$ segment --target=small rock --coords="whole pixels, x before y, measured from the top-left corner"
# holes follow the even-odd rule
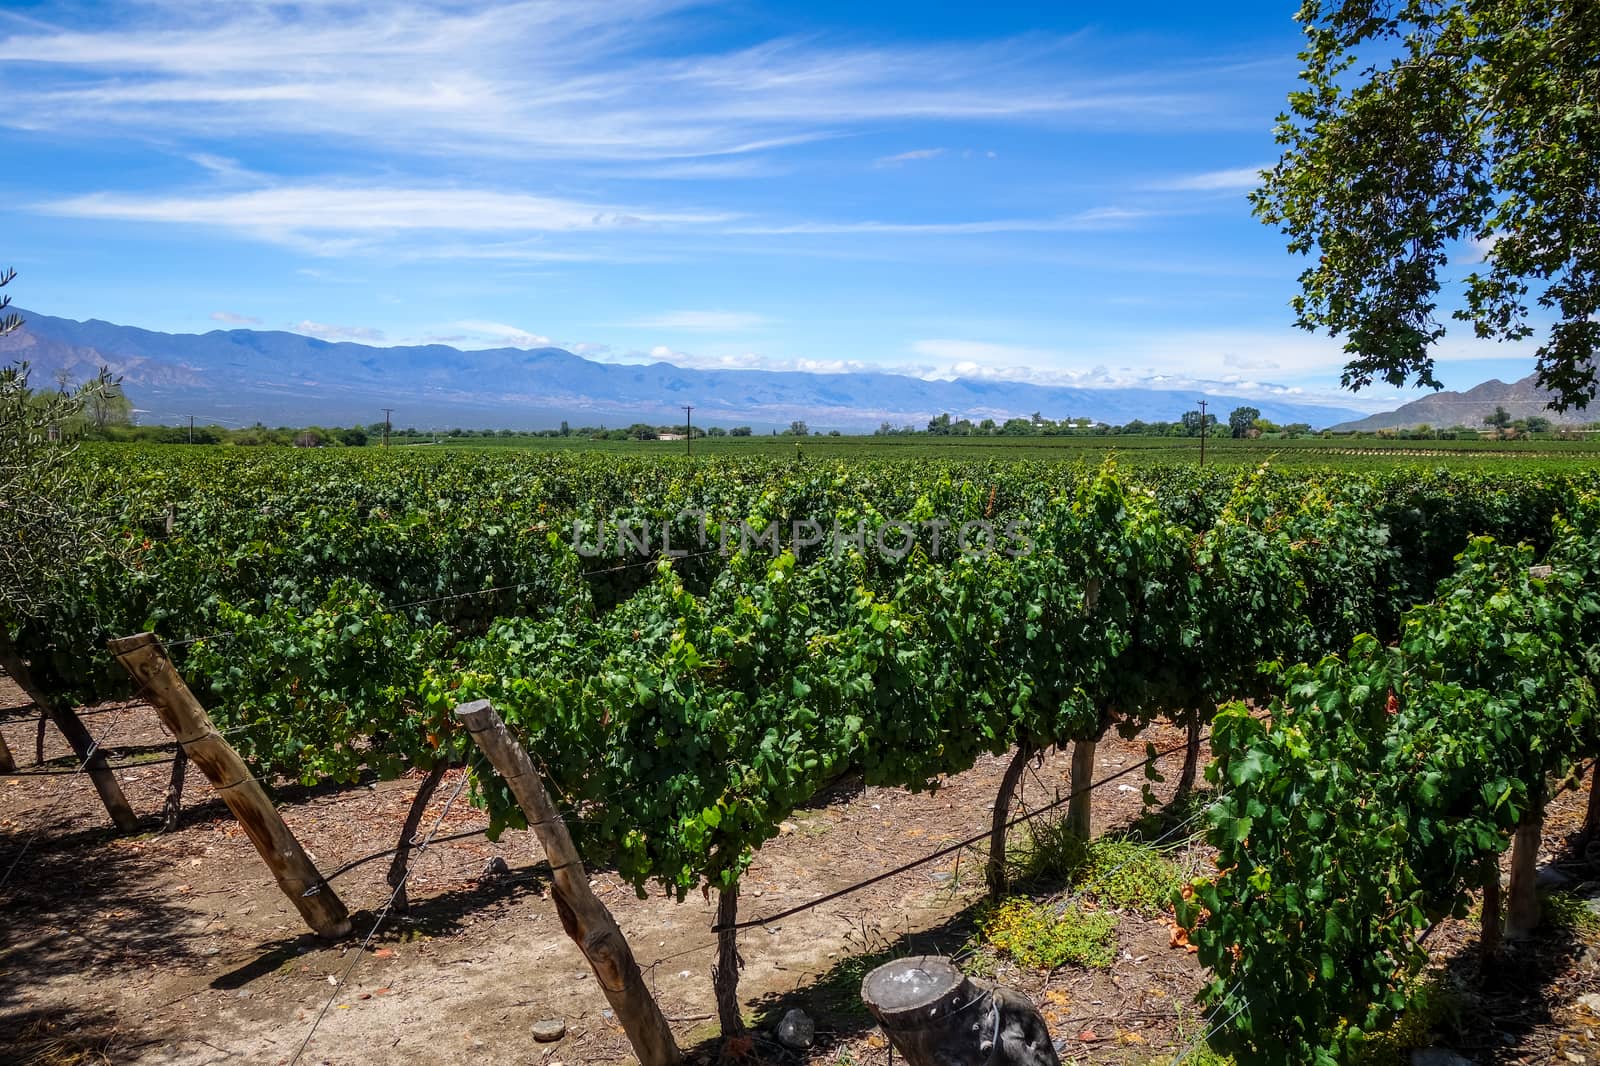
[[[1600,994],[1591,993],[1578,996],[1577,1002],[1588,1010],[1592,1014],[1600,1017]]]
[[[1411,1056],[1411,1066],[1472,1066],[1472,1061],[1451,1050],[1440,1048],[1415,1049]]]
[[[785,1047],[792,1049],[806,1049],[813,1045],[815,1037],[814,1021],[803,1011],[798,1009],[790,1009],[783,1017],[777,1029],[777,1041]]]
[[[792,834],[797,831],[797,827],[794,823],[787,821],[779,822],[778,828],[781,835],[787,835]]]
[[[247,989],[239,989],[236,994],[236,998],[241,999],[248,999],[252,997],[251,991]]]
[[[495,856],[488,860],[481,875],[479,880],[488,880],[509,874],[509,867],[503,858],[499,856]]]
[[[539,1042],[546,1043],[557,1041],[563,1038],[565,1034],[565,1025],[564,1020],[554,1018],[541,1020],[533,1024],[531,1031],[534,1039]]]

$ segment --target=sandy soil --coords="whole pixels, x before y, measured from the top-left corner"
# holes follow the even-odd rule
[[[150,831],[132,839],[114,835],[86,778],[70,775],[0,778],[0,874],[15,864],[0,892],[0,1062],[288,1063],[329,1004],[300,1062],[333,1064],[468,1063],[564,1064],[631,1061],[627,1044],[580,953],[563,934],[546,893],[546,867],[532,834],[510,832],[494,844],[481,837],[432,846],[415,861],[410,913],[389,915],[368,943],[325,944],[310,936],[223,805],[191,770],[180,831],[154,832],[171,766],[161,764],[119,773],[134,809],[150,815]],[[742,994],[762,1062],[883,1064],[888,1052],[853,994],[871,956],[961,951],[971,935],[972,906],[982,893],[981,856],[970,850],[741,936]],[[793,816],[794,828],[762,848],[743,887],[741,918],[775,913],[983,830],[1005,761],[991,757],[930,795],[876,788],[842,789]],[[995,976],[1035,998],[1063,1049],[1063,1061],[1134,1063],[1156,1060],[1187,1048],[1205,1028],[1191,999],[1204,977],[1192,956],[1171,947],[1165,921],[1127,916],[1119,927],[1119,961],[1108,971],[1023,972],[1003,964]],[[604,867],[590,870],[594,885],[623,928],[683,1046],[698,1061],[712,1061],[719,1051],[710,985],[714,903],[701,898],[642,900]],[[418,782],[415,778],[336,789],[281,789],[284,817],[323,871],[394,844]],[[1575,995],[1594,986],[1597,956],[1569,943],[1531,976],[1544,1017],[1507,1043],[1492,1024],[1483,1039],[1496,1057],[1552,1048],[1576,1017]],[[133,702],[96,707],[84,721],[118,759],[168,757],[172,748],[150,708]],[[333,882],[365,938],[388,895],[386,857],[355,868]],[[32,768],[35,718],[17,689],[0,676],[0,727],[24,771]],[[1139,774],[1096,792],[1096,830],[1124,827],[1142,812]],[[767,1034],[790,1005],[817,1018],[818,1046],[804,1056],[781,1049]],[[1145,738],[1172,747],[1182,736],[1164,726],[1133,742],[1111,739],[1100,746],[1099,777],[1142,759]],[[1052,754],[1024,778],[1023,805],[1038,805],[1066,790],[1067,758]],[[1446,966],[1471,948],[1471,926],[1449,922],[1429,944]],[[439,824],[439,836],[471,830],[485,821],[462,794]],[[1551,818],[1551,847],[1581,819],[1583,796],[1568,794]],[[529,1027],[547,1017],[565,1020],[566,1036],[554,1044],[535,1043]],[[71,755],[53,729],[47,732],[46,766],[72,769]],[[452,773],[437,792],[422,825],[434,826],[456,786]],[[1172,756],[1157,794],[1167,796],[1181,757]],[[1206,858],[1197,846],[1179,855],[1196,866]],[[497,856],[508,872],[485,874]]]

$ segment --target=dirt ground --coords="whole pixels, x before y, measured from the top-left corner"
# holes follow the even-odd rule
[[[576,1064],[631,1061],[628,1046],[581,954],[560,930],[536,839],[518,832],[433,845],[413,863],[409,914],[390,913],[363,947],[388,894],[386,856],[337,876],[333,885],[354,914],[356,939],[329,945],[309,934],[226,809],[191,768],[181,828],[167,835],[155,829],[171,766],[160,764],[119,773],[131,804],[148,818],[149,831],[131,839],[114,835],[87,779],[80,775],[0,777],[0,879],[5,918],[0,932],[0,1062],[289,1063],[317,1025],[300,1062],[329,1064],[450,1063]],[[887,1049],[856,996],[862,974],[884,955],[963,952],[982,890],[981,854],[971,849],[742,935],[742,998],[754,1031],[757,1062],[886,1064]],[[742,889],[741,918],[773,914],[984,830],[1005,760],[988,757],[930,795],[878,788],[843,788],[792,817],[792,829],[762,847]],[[1205,975],[1192,956],[1171,946],[1165,921],[1129,916],[1118,927],[1118,961],[1108,970],[1024,971],[1002,964],[994,975],[1039,1003],[1067,1063],[1167,1062],[1206,1032],[1193,998]],[[1452,1034],[1482,1045],[1455,1049],[1484,1061],[1600,1061],[1599,1022],[1576,998],[1599,987],[1600,951],[1571,933],[1513,953],[1504,980],[1474,991],[1477,1025]],[[622,926],[686,1052],[696,1061],[714,1062],[719,1050],[710,982],[714,901],[639,898],[610,871],[596,866],[592,883]],[[283,815],[325,875],[353,859],[393,846],[419,781],[404,779],[333,789],[281,789]],[[94,708],[84,721],[117,760],[169,757],[172,748],[149,707],[133,702]],[[9,680],[0,675],[0,727],[22,770],[33,769],[35,715]],[[1464,986],[1478,980],[1470,922],[1444,924],[1428,942],[1441,968]],[[1142,814],[1141,774],[1096,791],[1095,830],[1125,827]],[[453,772],[440,787],[421,825],[445,837],[485,822],[463,792],[439,822],[458,780]],[[1163,748],[1181,743],[1181,734],[1160,726],[1134,742],[1112,738],[1100,746],[1097,778],[1142,760],[1147,738]],[[1053,753],[1024,777],[1023,807],[1039,805],[1067,791],[1067,758]],[[817,1046],[807,1053],[787,1051],[770,1038],[773,1026],[794,1005],[817,1020]],[[1582,818],[1583,796],[1569,793],[1557,802],[1548,827],[1553,859]],[[53,728],[46,734],[46,767],[71,770],[75,763]],[[567,1033],[556,1043],[536,1043],[529,1030],[541,1019],[561,1019]],[[1168,797],[1181,756],[1173,755],[1156,793]],[[1196,869],[1207,859],[1197,844],[1174,855]]]

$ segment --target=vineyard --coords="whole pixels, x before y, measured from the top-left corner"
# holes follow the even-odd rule
[[[685,963],[664,958],[623,895],[673,908],[712,1013],[657,1016],[681,1045],[724,1055],[795,1055],[754,1036],[740,972],[773,974],[761,956],[833,898],[940,871],[975,900],[973,941],[1003,945],[1032,912],[1022,853],[1059,834],[1067,887],[1043,902],[1046,930],[1119,909],[1146,914],[1194,967],[1193,1030],[1161,1047],[1102,1046],[1089,1023],[1061,1033],[1077,1061],[1136,1062],[1225,1054],[1240,1064],[1364,1062],[1425,994],[1433,929],[1474,918],[1486,967],[1541,926],[1539,855],[1548,811],[1568,808],[1600,746],[1594,678],[1600,670],[1600,473],[1578,463],[1512,462],[1446,469],[1038,462],[1012,454],[890,458],[430,450],[326,454],[107,448],[78,453],[72,504],[106,536],[39,608],[0,617],[0,666],[55,723],[71,754],[29,765],[30,719],[7,719],[10,796],[35,787],[105,799],[100,817],[152,850],[180,821],[184,758],[148,728],[132,746],[116,730],[168,697],[130,663],[127,638],[144,632],[209,715],[205,734],[234,751],[304,836],[318,875],[292,904],[329,938],[347,936],[337,868],[383,850],[387,889],[354,922],[352,968],[400,922],[445,836],[477,845],[537,832],[566,933],[585,927],[544,822],[461,708],[488,701],[598,886],[614,888],[625,962],[646,971],[634,992],[655,1010],[651,982]],[[340,1044],[338,1018],[323,1019],[350,979],[342,960],[311,1007],[283,1005],[273,1061],[414,1061],[422,1048]],[[939,829],[887,849],[872,869],[799,848],[833,795],[864,789],[837,817],[875,819],[887,807]],[[0,896],[25,905],[53,828],[8,802],[0,837]],[[404,798],[399,835],[328,837],[321,826],[371,795]],[[650,1061],[628,1006],[599,963],[581,997],[613,1005],[616,1043]],[[1106,887],[1135,862],[1131,840],[1183,847],[1184,860],[1119,894]],[[456,891],[454,928],[495,920],[506,894],[484,888],[480,914]],[[783,909],[748,880],[782,868],[792,884]],[[547,917],[538,940],[567,944],[567,977],[585,960]],[[297,956],[263,940],[257,954],[291,969]],[[1112,965],[1091,950],[1087,962],[1043,961],[1032,970]],[[273,891],[273,874],[259,862],[237,873]],[[1148,829],[1093,839],[1118,819]],[[836,984],[865,972],[831,958]],[[815,871],[836,862],[852,871],[842,882]],[[0,987],[0,1009],[27,998]]]

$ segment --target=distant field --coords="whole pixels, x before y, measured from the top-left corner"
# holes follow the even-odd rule
[[[797,455],[836,458],[1062,459],[1097,462],[1109,453],[1135,463],[1194,463],[1200,460],[1200,441],[1192,438],[1118,436],[1041,437],[817,436],[804,438],[769,436],[695,439],[691,448],[696,455],[780,457]],[[1540,440],[1500,442],[1481,440],[1407,441],[1355,438],[1242,441],[1225,438],[1206,441],[1206,463],[1237,465],[1269,461],[1282,466],[1332,466],[1389,467],[1417,464],[1480,467],[1513,462],[1544,466],[1593,465],[1600,461],[1600,441]],[[688,450],[684,441],[604,441],[526,436],[446,439],[437,444],[396,444],[400,447],[467,449],[521,449],[550,452],[591,451],[641,455],[683,456]]]

